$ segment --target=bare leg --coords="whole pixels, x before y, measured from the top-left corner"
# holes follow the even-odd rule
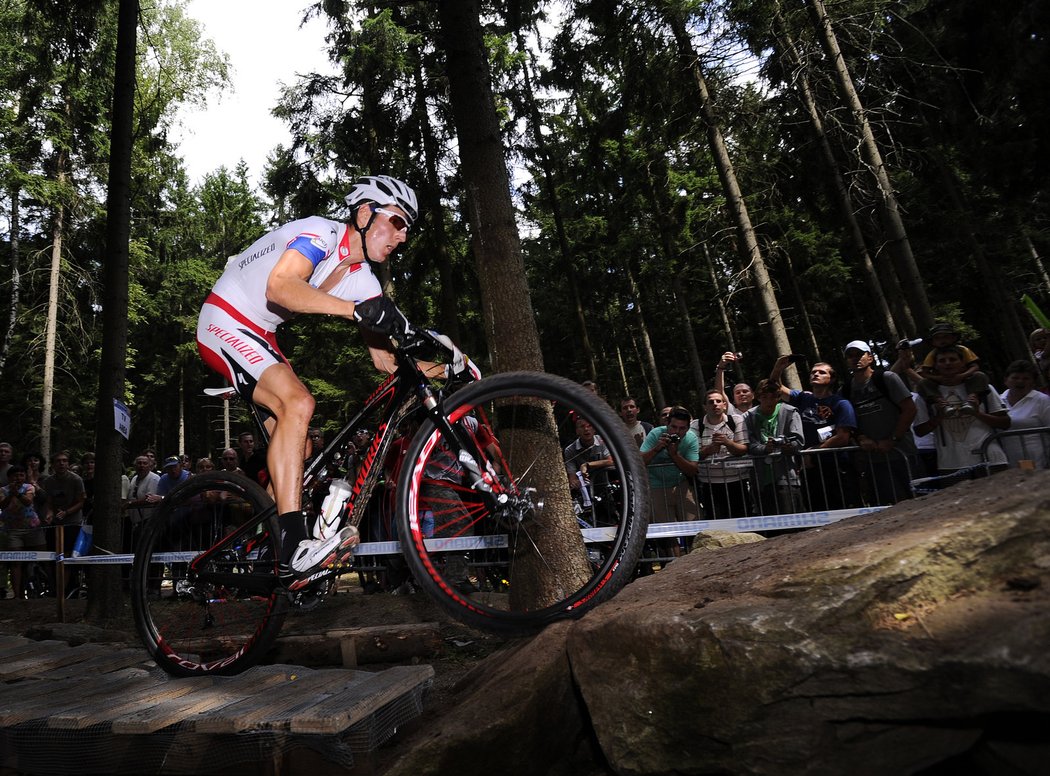
[[[281,563],[289,563],[296,548],[307,535],[305,517],[302,512],[301,489],[307,432],[315,404],[312,396],[287,364],[275,364],[265,370],[254,390],[253,399],[270,410],[274,417],[274,424],[268,424],[271,434],[267,457],[271,485],[276,504],[282,541]]]
[[[267,461],[278,513],[281,514],[301,510],[301,487],[307,432],[314,409],[315,401],[306,388],[287,364],[274,364],[264,372],[255,389],[253,399],[267,408],[276,416],[267,455]]]

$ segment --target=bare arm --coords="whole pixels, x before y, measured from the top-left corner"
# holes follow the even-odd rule
[[[304,255],[293,249],[286,249],[270,273],[267,283],[266,294],[267,300],[291,312],[336,315],[352,319],[355,307],[354,302],[343,300],[310,286],[308,280],[313,270],[313,265]]]
[[[769,380],[780,384],[780,395],[785,402],[790,398],[791,392],[789,388],[781,382],[781,376],[783,372],[791,362],[789,355],[781,355],[775,362],[769,376]]]
[[[846,426],[837,426],[831,435],[817,447],[823,449],[848,446],[851,442],[851,429]]]
[[[725,385],[724,372],[730,364],[737,361],[736,354],[732,352],[725,352],[716,366],[713,389],[721,392],[728,406],[732,404],[725,391]]]

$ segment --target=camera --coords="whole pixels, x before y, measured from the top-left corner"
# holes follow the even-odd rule
[[[788,442],[785,436],[779,436],[777,437],[771,437],[768,441],[774,445],[779,446],[787,446]]]
[[[910,349],[919,345],[922,344],[923,340],[921,337],[916,339],[903,339],[897,343],[897,349]]]
[[[802,362],[806,359],[804,355],[795,353],[788,356],[788,364],[797,364]]]
[[[681,440],[681,436],[677,434],[666,434],[670,444],[678,444]]]

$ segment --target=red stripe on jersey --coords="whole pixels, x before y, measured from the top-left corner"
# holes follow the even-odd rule
[[[349,240],[351,231],[351,227],[347,225],[344,225],[344,233],[339,242],[338,251],[338,258],[340,262],[349,257],[350,249]]]
[[[269,341],[271,333],[249,319],[224,299],[213,292],[205,299],[205,304],[211,304],[221,309],[239,322],[243,324],[259,335],[265,337]]]

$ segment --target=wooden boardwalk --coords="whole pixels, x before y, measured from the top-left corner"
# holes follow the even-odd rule
[[[74,647],[55,641],[40,642],[0,634],[0,766],[33,773],[69,773],[74,764],[79,773],[229,773],[240,764],[253,764],[252,773],[279,773],[290,751],[305,745],[333,764],[346,767],[384,741],[401,725],[422,713],[422,697],[434,674],[431,665],[393,667],[377,672],[342,669],[312,669],[286,665],[258,666],[238,676],[170,679],[141,650],[91,644]]]

